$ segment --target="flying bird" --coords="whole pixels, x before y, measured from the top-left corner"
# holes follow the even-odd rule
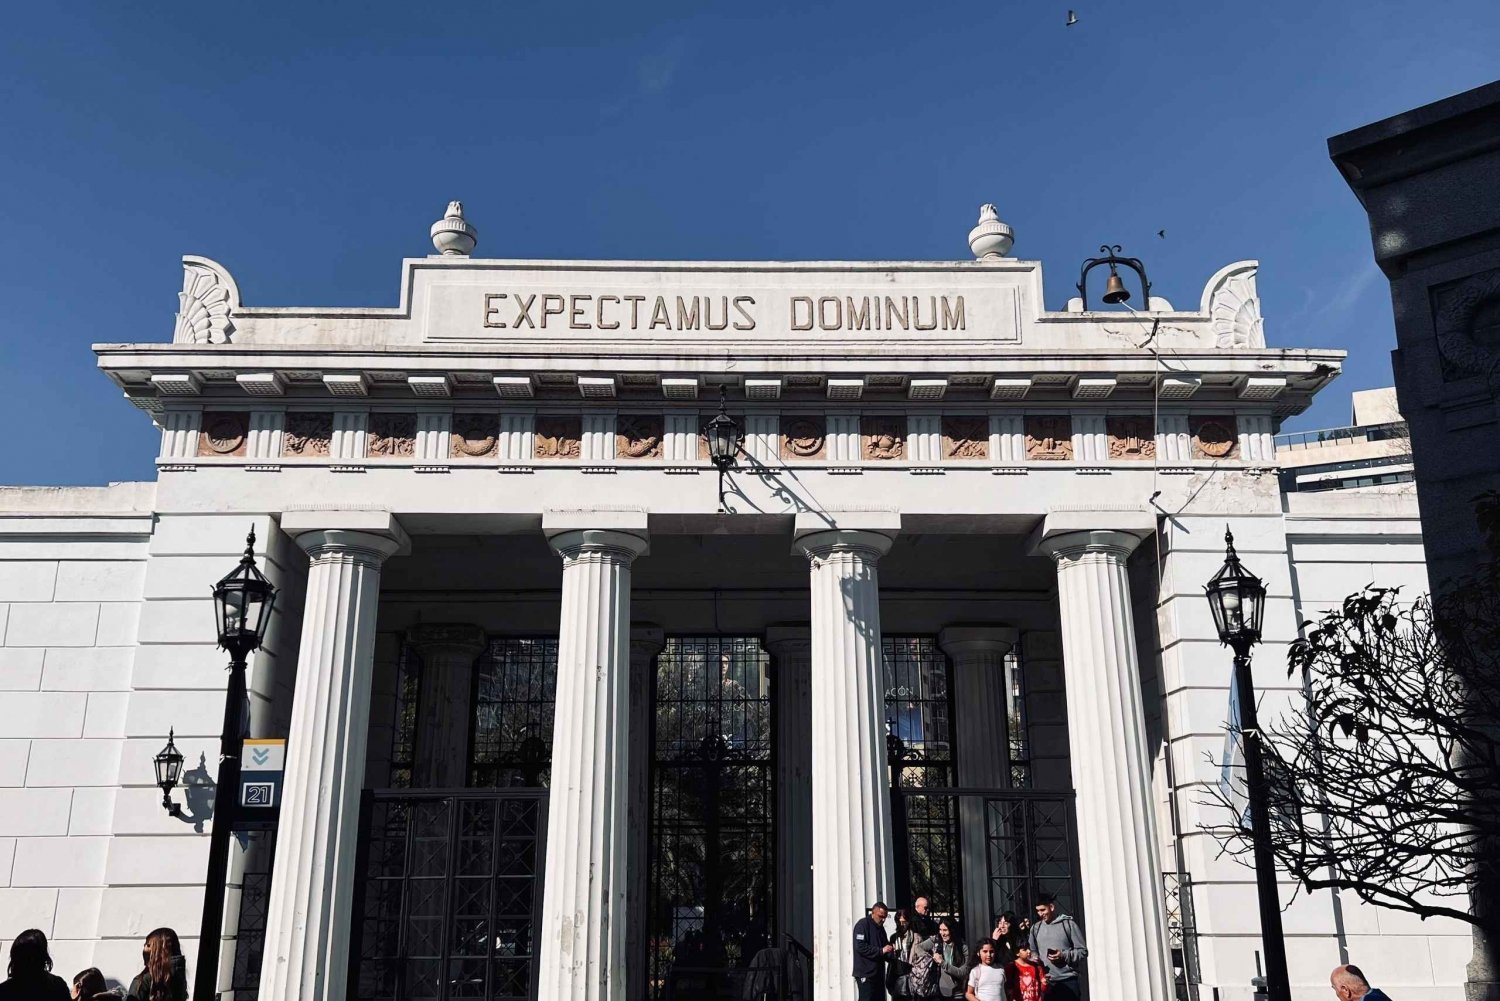
[[[1075,11],[1070,9],[1067,14],[1066,26],[1072,26],[1078,23],[1078,17]]]
[[[1165,230],[1163,229],[1158,231],[1158,237],[1165,239]]]

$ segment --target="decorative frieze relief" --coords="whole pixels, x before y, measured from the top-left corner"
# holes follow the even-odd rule
[[[494,456],[498,451],[500,416],[494,413],[454,413],[449,454],[454,458],[481,458]]]
[[[333,414],[324,412],[287,412],[282,440],[282,451],[284,456],[317,457],[329,457],[333,431]]]
[[[1032,414],[1025,417],[1026,457],[1029,461],[1071,461],[1073,457],[1072,426],[1071,418],[1067,415],[1040,415]]]
[[[942,418],[943,458],[957,460],[983,460],[989,458],[990,431],[988,418],[981,415],[971,416],[946,415]]]
[[[1235,418],[1231,416],[1191,416],[1189,421],[1193,452],[1192,458],[1218,460],[1239,458],[1238,432]]]
[[[399,413],[377,412],[369,414],[367,455],[372,458],[409,458],[414,456],[417,432],[417,419],[415,413]]]
[[[785,460],[823,460],[826,456],[827,434],[826,416],[820,415],[790,415],[783,418],[781,424],[781,457]]]
[[[245,455],[249,428],[249,414],[245,412],[226,411],[222,412],[205,411],[202,416],[202,422],[196,454],[201,457],[241,457]]]
[[[906,420],[901,417],[883,416],[864,416],[861,422],[861,457],[867,461],[881,461],[898,460],[904,458],[907,432]]]
[[[661,459],[663,452],[664,420],[661,414],[621,414],[616,417],[616,455],[623,460],[638,460]]]
[[[534,457],[539,460],[577,460],[581,457],[582,435],[582,423],[580,415],[540,415],[536,417]]]
[[[1138,461],[1154,460],[1157,454],[1155,432],[1151,417],[1142,415],[1120,415],[1106,417],[1108,440],[1108,456],[1111,460]]]

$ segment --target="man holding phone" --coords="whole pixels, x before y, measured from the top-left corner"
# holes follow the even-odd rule
[[[1044,997],[1049,1001],[1073,1001],[1082,995],[1078,966],[1087,956],[1087,948],[1081,928],[1071,916],[1059,913],[1054,895],[1042,894],[1034,905],[1037,918],[1030,930],[1030,945],[1034,956],[1043,963],[1046,974],[1046,991]]]

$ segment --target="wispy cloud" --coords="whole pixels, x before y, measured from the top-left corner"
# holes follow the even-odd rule
[[[1304,300],[1290,321],[1300,325],[1314,325],[1339,327],[1353,309],[1380,280],[1383,276],[1372,261],[1357,267],[1331,286],[1321,289],[1303,288]]]
[[[637,62],[637,75],[640,93],[649,96],[662,94],[669,89],[686,50],[686,38],[679,35],[666,40],[659,50],[643,55]]]

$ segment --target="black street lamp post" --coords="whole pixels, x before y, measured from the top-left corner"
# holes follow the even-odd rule
[[[1266,591],[1264,583],[1242,566],[1234,547],[1232,533],[1226,529],[1226,562],[1204,587],[1221,641],[1234,650],[1234,680],[1240,739],[1243,748],[1264,957],[1266,989],[1269,1001],[1291,1001],[1274,856],[1272,852],[1267,782],[1264,770],[1262,736],[1259,728],[1251,669],[1251,648],[1260,641]]]
[[[218,965],[229,856],[229,850],[237,804],[246,720],[246,657],[262,645],[277,590],[256,567],[253,552],[255,535],[252,527],[240,564],[213,587],[219,646],[230,654],[229,676],[223,725],[201,930],[193,996],[196,1001],[212,1001],[217,992]]]

